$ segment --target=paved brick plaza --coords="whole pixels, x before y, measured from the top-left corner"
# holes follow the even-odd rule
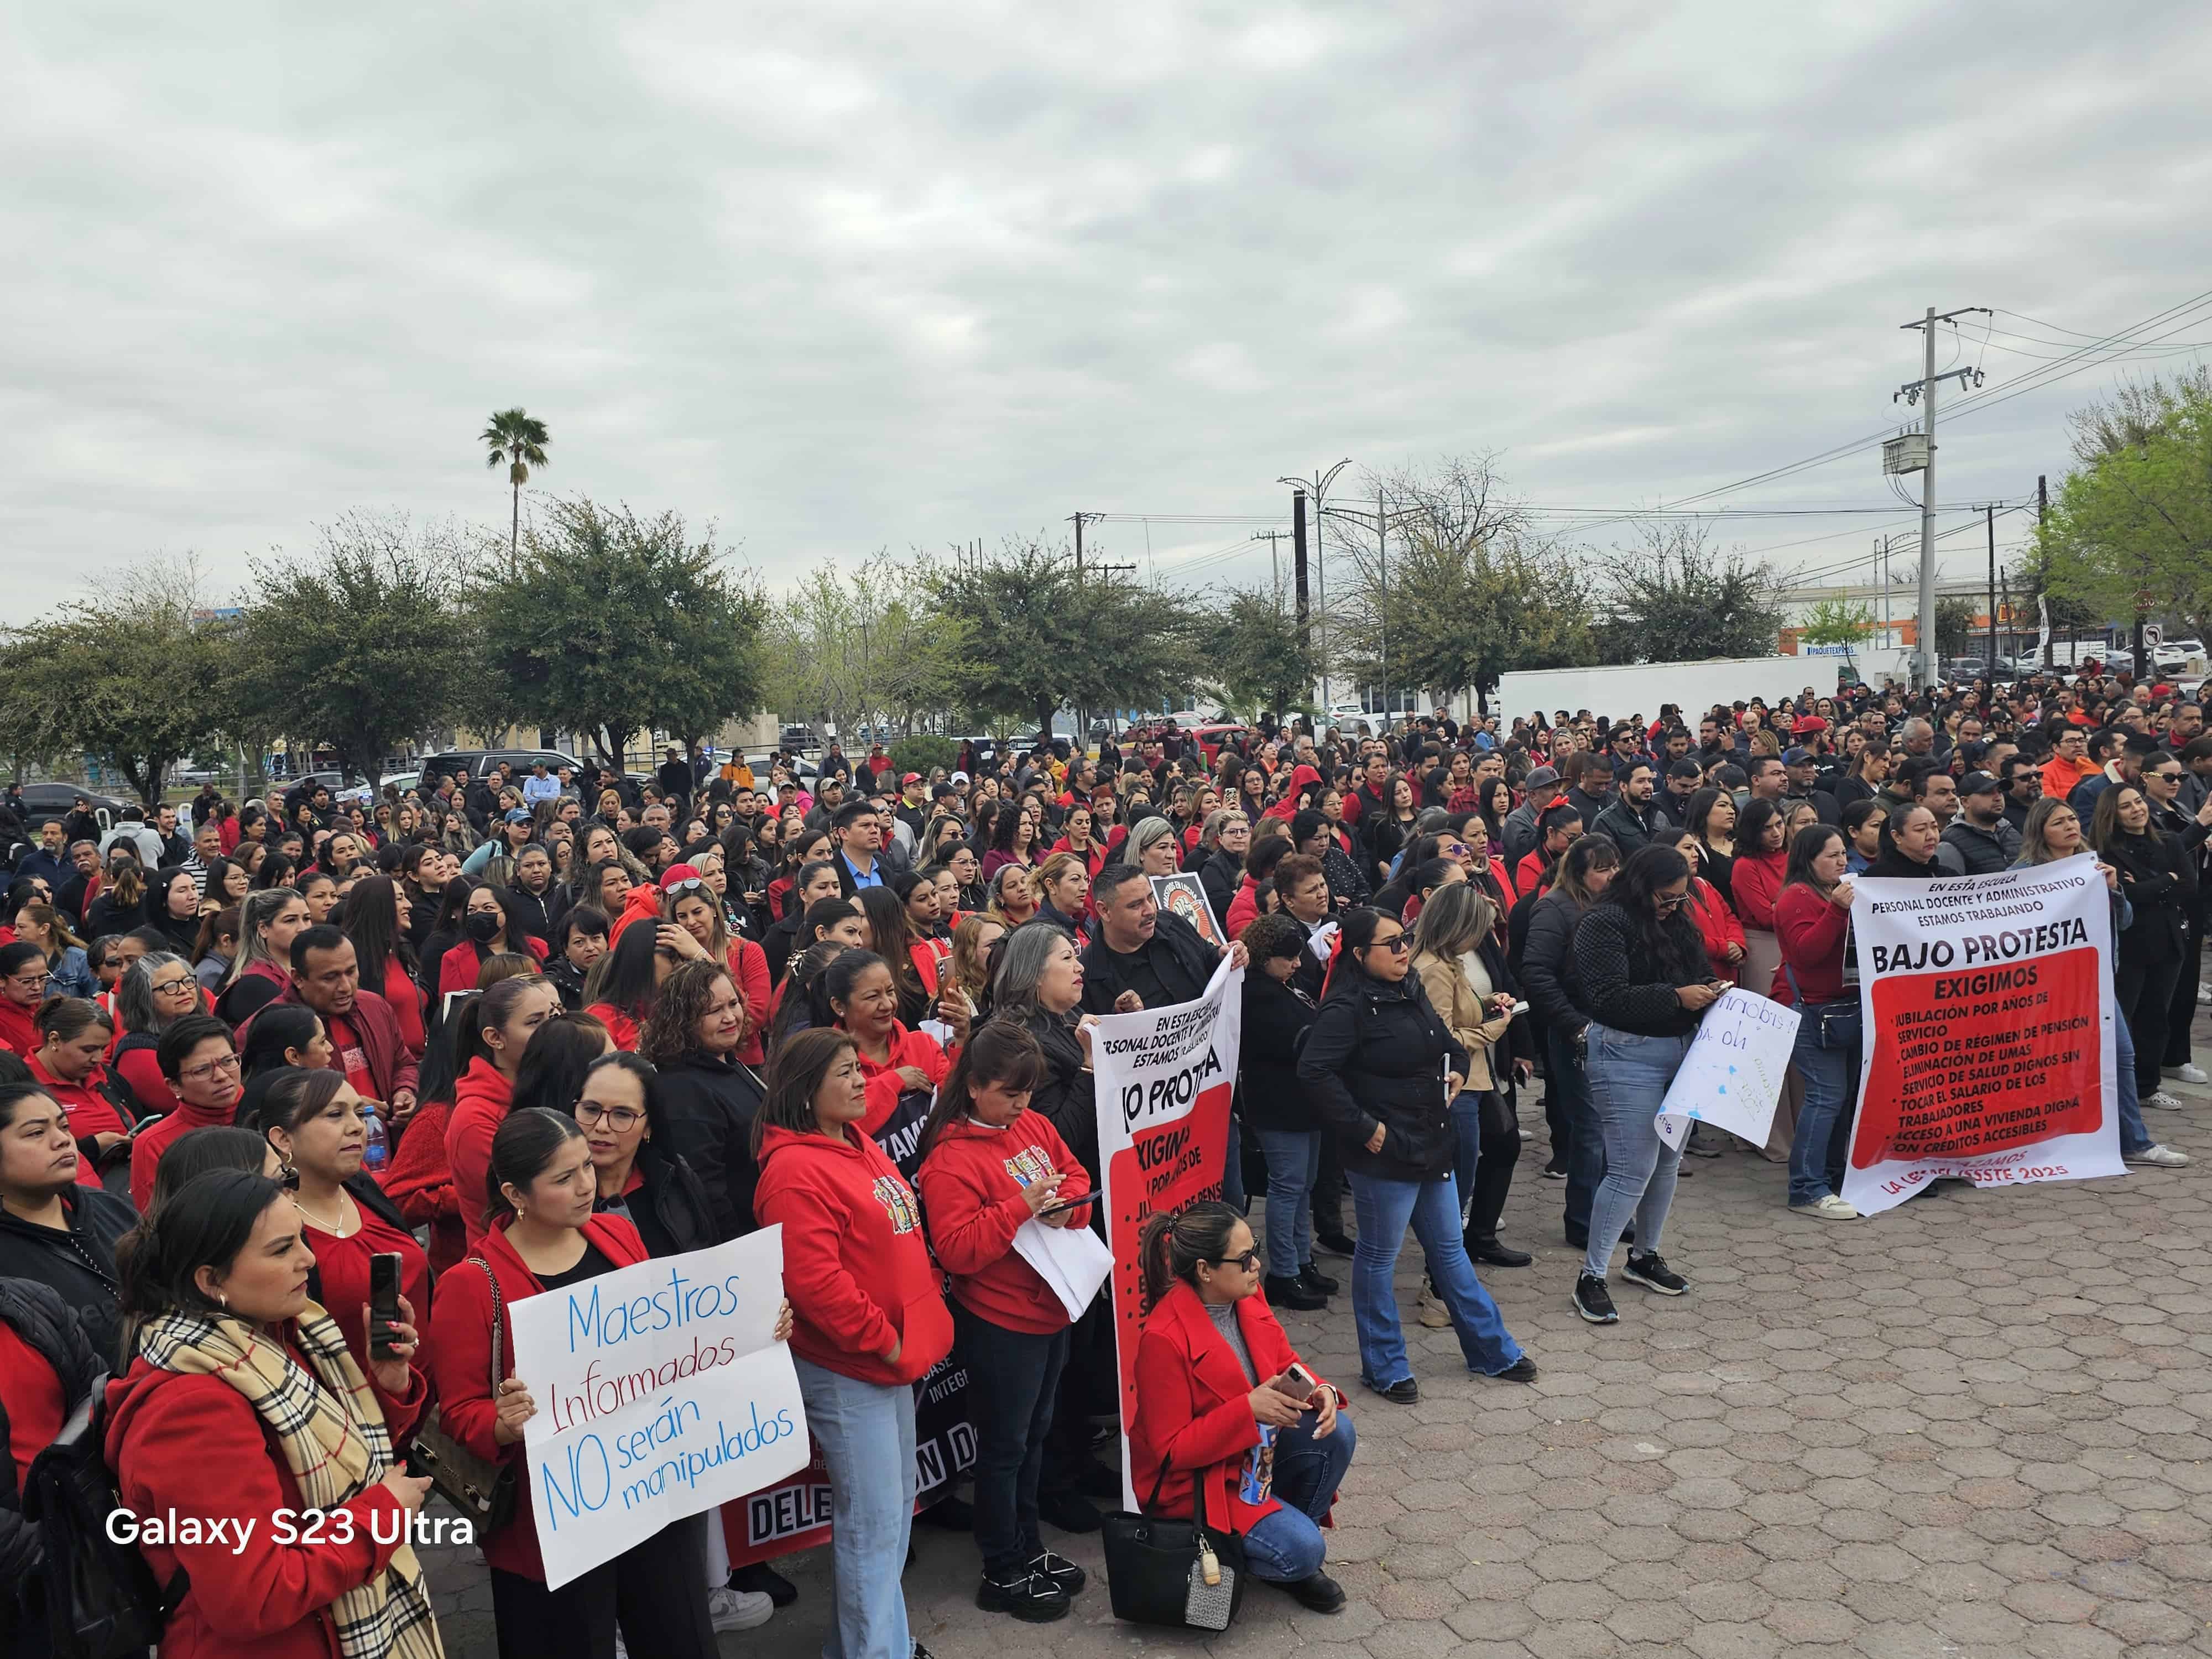
[[[922,1528],[907,1587],[917,1636],[943,1659],[1015,1651],[1080,1656],[1165,1650],[1322,1659],[1518,1659],[1681,1651],[1710,1659],[1827,1654],[1884,1659],[2166,1659],[2212,1650],[2212,1091],[2171,1086],[2190,1109],[2150,1115],[2152,1131],[2200,1159],[2193,1170],[2010,1192],[1925,1195],[1874,1222],[1824,1224],[1784,1211],[1781,1170],[1742,1153],[1692,1164],[1663,1248],[1694,1289],[1670,1303],[1619,1282],[1620,1326],[1586,1328],[1567,1305],[1575,1256],[1559,1239],[1559,1185],[1536,1178],[1546,1142],[1538,1108],[1505,1220],[1510,1241],[1539,1251],[1531,1270],[1484,1270],[1513,1330],[1545,1370],[1534,1389],[1466,1376],[1451,1334],[1407,1327],[1425,1398],[1408,1410],[1358,1391],[1347,1297],[1330,1314],[1285,1316],[1301,1350],[1351,1393],[1362,1437],[1329,1548],[1352,1603],[1337,1617],[1309,1616],[1273,1589],[1255,1585],[1235,1630],[1213,1641],[1115,1626],[1100,1582],[1062,1624],[1032,1628],[975,1610],[972,1543]],[[474,1551],[432,1553],[447,1652],[473,1659],[493,1653],[487,1589]],[[726,1655],[814,1656],[823,1638],[826,1555],[785,1562],[803,1597],[763,1629],[723,1638]],[[1052,1543],[1098,1573],[1096,1537]],[[1409,1244],[1400,1282],[1410,1311],[1419,1256]]]

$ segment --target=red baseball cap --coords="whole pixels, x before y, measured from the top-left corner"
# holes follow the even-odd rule
[[[700,883],[703,878],[699,869],[691,864],[679,862],[668,867],[659,879],[659,884],[664,894],[686,883]]]
[[[922,781],[922,775],[916,772],[910,771],[903,775],[901,779],[902,788],[906,785]]]
[[[1825,732],[1828,726],[1827,720],[1817,715],[1799,716],[1795,721],[1791,728],[1793,735],[1806,735]]]

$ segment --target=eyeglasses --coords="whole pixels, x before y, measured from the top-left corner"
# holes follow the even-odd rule
[[[606,1123],[618,1131],[628,1131],[643,1120],[644,1114],[626,1107],[608,1107],[590,1102],[579,1102],[574,1109],[574,1117],[580,1124]]]
[[[2144,775],[2148,778],[2160,781],[2172,781],[2179,780],[2184,774],[2179,769],[2170,771],[2163,770],[2155,771]]]
[[[1215,1258],[1201,1258],[1220,1267],[1233,1267],[1248,1273],[1256,1271],[1262,1259],[1260,1251],[1254,1249],[1235,1257]]]
[[[202,1065],[179,1071],[179,1081],[201,1082],[209,1079],[220,1073],[238,1073],[241,1064],[240,1057],[234,1053]]]
[[[174,994],[188,992],[196,987],[197,981],[192,976],[186,976],[154,983],[149,988],[156,994]]]
[[[1670,912],[1684,904],[1689,896],[1685,893],[1680,894],[1654,893],[1655,908],[1661,913]]]
[[[1389,938],[1372,940],[1367,949],[1377,948],[1389,950],[1395,954],[1403,954],[1410,950],[1410,937],[1402,933]]]

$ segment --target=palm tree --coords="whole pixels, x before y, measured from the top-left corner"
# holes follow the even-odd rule
[[[544,447],[550,440],[545,423],[530,416],[520,407],[494,413],[480,440],[489,447],[488,466],[495,469],[505,462],[508,469],[514,499],[510,553],[510,575],[514,574],[519,550],[519,505],[520,487],[529,480],[531,466],[543,467],[549,464]]]

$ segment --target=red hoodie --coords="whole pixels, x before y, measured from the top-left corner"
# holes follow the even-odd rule
[[[465,1261],[437,1279],[432,1321],[439,1334],[428,1356],[444,1429],[482,1458],[513,1462],[517,1468],[516,1502],[509,1524],[477,1539],[487,1565],[541,1583],[544,1580],[523,1443],[500,1446],[494,1434],[497,1414],[490,1396],[491,1293],[483,1268]],[[508,1310],[502,1328],[501,1376],[514,1376],[513,1305],[545,1288],[507,1240],[503,1223],[485,1234],[474,1255],[491,1267]],[[648,1254],[633,1224],[627,1218],[594,1214],[581,1227],[584,1237],[618,1269],[647,1260]]]
[[[771,1125],[765,1128],[753,1209],[760,1225],[782,1224],[785,1293],[793,1310],[793,1351],[814,1364],[865,1382],[886,1386],[916,1382],[951,1350],[952,1326],[925,1242],[915,1194],[870,1136],[848,1125],[844,1140]],[[896,1341],[901,1346],[896,1361],[883,1358]]]
[[[488,1201],[486,1182],[494,1135],[511,1107],[513,1084],[484,1058],[477,1056],[456,1085],[454,1104],[445,1131],[448,1166],[469,1250],[475,1250],[485,1236],[482,1213]]]
[[[879,1065],[864,1052],[855,1049],[866,1084],[867,1115],[860,1126],[864,1133],[872,1135],[890,1118],[907,1085],[897,1074],[898,1067],[912,1066],[926,1073],[933,1085],[941,1085],[951,1068],[951,1057],[927,1034],[909,1030],[894,1019],[888,1047],[888,1059]]]
[[[1031,1214],[1022,1194],[1026,1187],[1057,1170],[1066,1176],[1057,1192],[1063,1200],[1088,1194],[1087,1175],[1045,1117],[1032,1109],[1003,1129],[963,1118],[948,1124],[918,1172],[931,1247],[951,1278],[953,1295],[973,1313],[1004,1328],[1040,1334],[1055,1333],[1071,1322],[1058,1296],[1012,1248],[1013,1235]],[[1068,1217],[1069,1226],[1086,1225],[1088,1211],[1076,1211]]]
[[[337,1596],[382,1574],[405,1534],[402,1505],[380,1480],[340,1507],[352,1520],[348,1539],[333,1524],[315,1541],[299,1526],[293,1542],[282,1542],[271,1516],[304,1507],[300,1486],[265,1436],[264,1425],[248,1400],[222,1376],[157,1370],[143,1358],[135,1359],[125,1378],[107,1384],[105,1449],[123,1505],[142,1516],[229,1516],[256,1522],[240,1553],[228,1528],[219,1543],[139,1545],[157,1584],[167,1584],[180,1565],[189,1573],[189,1589],[160,1637],[161,1659],[335,1659],[340,1650],[330,1609]],[[408,1395],[397,1401],[368,1379],[396,1445],[405,1447],[430,1397],[422,1374],[410,1372]]]
[[[1324,781],[1316,768],[1301,763],[1294,769],[1290,783],[1276,803],[1267,810],[1263,816],[1288,821],[1295,817],[1298,795],[1303,788],[1320,786]]]
[[[450,1103],[431,1102],[418,1106],[392,1157],[384,1183],[385,1191],[410,1225],[428,1227],[428,1256],[433,1273],[441,1274],[466,1255],[466,1237],[445,1141],[453,1109]]]

